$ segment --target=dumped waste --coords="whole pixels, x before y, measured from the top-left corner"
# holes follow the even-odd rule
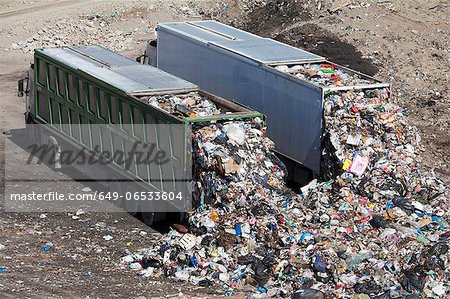
[[[206,96],[201,95],[197,92],[189,92],[191,93],[172,95],[158,95],[152,96],[147,99],[148,104],[166,111],[182,118],[188,117],[208,116],[222,114],[219,108]]]
[[[324,63],[317,63],[315,64],[306,64],[284,65],[275,66],[275,69],[291,75],[303,80],[322,86],[331,87],[354,86],[367,85],[376,83],[376,81],[363,77],[357,73],[353,73],[335,65],[336,64]]]
[[[41,240],[40,242],[42,245],[42,250],[45,251],[50,251],[54,246],[54,244],[50,242],[48,242]]]
[[[445,298],[450,294],[450,266],[449,241],[450,189],[444,182],[420,169],[420,138],[416,129],[407,125],[402,109],[389,102],[389,88],[361,91],[331,91],[326,94],[324,103],[323,162],[323,180],[314,179],[297,194],[290,190],[284,183],[286,171],[283,165],[272,152],[274,145],[265,135],[264,123],[259,120],[235,121],[196,124],[193,129],[194,175],[194,210],[188,216],[188,230],[185,234],[172,230],[148,248],[121,258],[122,264],[136,270],[142,277],[169,277],[204,287],[216,287],[224,290],[227,295],[237,292],[248,292],[248,298],[282,297],[293,298]],[[169,98],[166,103],[157,98],[158,105],[171,109],[180,102]]]

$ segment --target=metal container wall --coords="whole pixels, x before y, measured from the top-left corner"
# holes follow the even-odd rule
[[[159,24],[157,48],[158,56],[157,66],[161,69],[198,85],[203,89],[213,93],[239,102],[265,114],[268,128],[268,136],[275,141],[278,152],[310,169],[316,173],[320,172],[322,120],[322,104],[325,92],[331,89],[313,84],[277,70],[273,66],[280,64],[299,64],[319,62],[326,62],[325,58],[272,40],[260,37],[214,21],[197,21]],[[341,89],[352,89],[352,87],[346,87]]]
[[[35,54],[35,108],[30,112],[37,123],[46,124],[53,128],[59,137],[92,151],[96,148],[113,152],[124,149],[125,158],[137,158],[128,156],[137,140],[145,144],[152,144],[170,154],[170,166],[155,164],[143,165],[143,163],[126,168],[124,163],[114,161],[109,167],[128,176],[139,179],[154,190],[165,191],[184,190],[186,183],[176,178],[185,177],[192,159],[190,148],[191,132],[191,123],[260,117],[264,119],[264,115],[203,91],[193,84],[148,65],[142,65],[99,46],[36,49]],[[227,108],[227,113],[206,117],[180,118],[147,103],[143,98],[155,95],[170,95],[187,93],[194,91],[209,98],[221,107]],[[96,174],[96,178],[102,175]]]

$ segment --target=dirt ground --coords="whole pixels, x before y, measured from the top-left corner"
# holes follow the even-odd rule
[[[107,1],[60,1],[54,0],[28,1],[2,0],[0,4],[0,115],[0,161],[4,161],[5,142],[10,142],[2,132],[23,127],[24,99],[16,97],[17,80],[24,77],[32,58],[32,48],[41,44],[53,46],[75,43],[99,43],[119,51],[130,57],[136,57],[143,52],[147,40],[154,36],[154,27],[158,22],[212,17],[262,35],[295,45],[327,57],[336,62],[376,76],[393,84],[395,99],[407,112],[409,121],[421,130],[424,145],[423,166],[449,180],[450,146],[450,102],[448,94],[450,67],[449,21],[448,16],[450,12],[447,1],[363,1],[286,1],[266,1],[268,5],[256,4],[252,1]],[[0,251],[0,266],[7,270],[0,274],[0,295],[5,298],[130,298],[211,297],[207,290],[184,285],[173,281],[153,281],[138,277],[130,269],[120,269],[117,262],[127,249],[133,252],[149,244],[159,233],[128,214],[86,213],[78,216],[66,213],[47,213],[44,218],[38,213],[8,213],[0,209],[0,243],[6,247]],[[51,241],[55,247],[44,252],[41,245]],[[77,190],[85,187],[80,182],[73,182],[72,189]],[[21,149],[9,146],[6,156],[12,151],[21,153]],[[335,4],[352,3],[335,10]],[[102,238],[110,234],[114,239],[107,241]]]
[[[121,269],[118,262],[128,251],[135,252],[140,248],[145,248],[159,233],[127,213],[85,213],[78,216],[72,213],[15,213],[5,212],[3,206],[0,211],[0,244],[6,247],[0,253],[0,267],[5,267],[5,272],[0,273],[0,298],[183,298],[187,297],[214,298],[208,290],[195,288],[175,281],[157,281],[141,278],[129,269]],[[24,125],[25,98],[17,98],[17,81],[25,76],[32,59],[32,45],[52,46],[71,43],[98,44],[113,48],[132,58],[143,54],[147,41],[154,36],[154,27],[158,22],[199,18],[202,12],[218,6],[217,2],[199,1],[189,4],[184,1],[69,1],[44,0],[40,1],[0,1],[0,137],[0,161],[4,163],[5,155],[26,154],[23,150],[10,142],[11,131],[17,134]],[[55,174],[44,165],[33,165],[48,178],[54,178]],[[82,183],[73,181],[68,188],[76,191],[86,187]],[[53,247],[45,252],[42,247],[48,242],[53,243]],[[0,179],[3,198],[4,174]],[[112,236],[113,240],[105,241],[104,236]],[[19,48],[18,43],[24,48]]]

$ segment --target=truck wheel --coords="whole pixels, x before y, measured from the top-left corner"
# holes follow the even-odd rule
[[[134,195],[136,191],[136,189],[130,182],[129,186],[126,187],[126,192],[124,195],[124,207],[125,209],[130,215],[135,216],[137,215],[138,207],[138,201],[134,200]],[[126,198],[128,196],[132,199],[130,200],[126,200]],[[131,195],[126,195],[128,194],[126,193],[130,194]]]
[[[32,123],[27,123],[26,126],[27,142],[31,145],[41,146],[41,139],[39,130],[36,125],[35,125]]]
[[[118,193],[119,196],[122,195],[120,181],[119,183],[118,178],[116,175],[112,174],[108,177],[107,182],[107,189],[111,196],[112,197],[114,193]],[[121,202],[119,201],[114,201],[113,203],[120,208],[122,208]]]
[[[49,147],[50,151],[49,150],[48,164],[52,170],[57,170],[61,169],[61,165],[60,158],[61,148],[58,144],[56,138],[52,136],[48,136],[47,146]]]
[[[142,212],[142,218],[143,222],[149,226],[153,225],[155,221],[155,213],[153,212]]]
[[[185,221],[186,216],[186,212],[179,212],[177,216],[179,223],[183,223],[184,219]]]

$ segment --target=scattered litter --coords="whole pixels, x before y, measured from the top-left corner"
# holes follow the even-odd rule
[[[353,1],[351,0],[337,0],[329,10],[332,14],[333,13],[346,7],[353,3]]]
[[[442,284],[440,284],[432,288],[433,293],[439,296],[444,296],[446,293],[446,287]]]
[[[113,236],[109,235],[107,235],[103,236],[103,238],[104,240],[109,241],[113,239]]]
[[[196,238],[194,235],[188,234],[184,234],[181,239],[180,238],[179,244],[183,249],[188,250],[193,248],[196,244]]]
[[[115,19],[115,17],[108,18],[107,20],[93,14],[93,15],[87,18],[78,19],[75,23],[72,18],[61,18],[58,21],[40,29],[26,40],[11,44],[9,48],[12,50],[20,50],[26,53],[32,53],[36,48],[49,47],[56,47],[76,45],[80,45],[99,44],[113,50],[118,51],[129,49],[133,41],[132,36],[136,34],[134,31],[126,32],[114,29],[113,26],[109,26]]]
[[[173,224],[173,228],[179,232],[182,233],[186,233],[188,232],[188,228],[183,225],[179,224]]]
[[[301,79],[317,85],[329,87],[356,86],[373,84],[377,82],[375,80],[363,78],[361,75],[346,70],[336,65],[327,63],[320,64],[307,64],[285,65],[279,65],[274,68],[280,71],[284,72]]]
[[[292,295],[292,299],[325,299],[325,297],[324,293],[318,290],[313,289],[309,289],[305,288],[307,289],[301,289],[295,292],[293,296]]]
[[[349,171],[359,176],[362,176],[367,167],[369,163],[369,158],[366,156],[364,156],[364,157],[359,154],[356,154],[352,162],[349,167]]]
[[[139,262],[135,262],[133,263],[132,263],[129,265],[130,269],[139,270],[143,269],[142,268],[142,266]]]
[[[224,131],[227,135],[228,139],[235,142],[239,145],[243,145],[245,141],[245,131],[242,125],[240,124],[228,124],[223,127]]]
[[[42,250],[46,252],[53,248],[54,246],[54,244],[50,242],[46,242],[43,246],[42,244]],[[41,243],[43,243],[42,241]]]

